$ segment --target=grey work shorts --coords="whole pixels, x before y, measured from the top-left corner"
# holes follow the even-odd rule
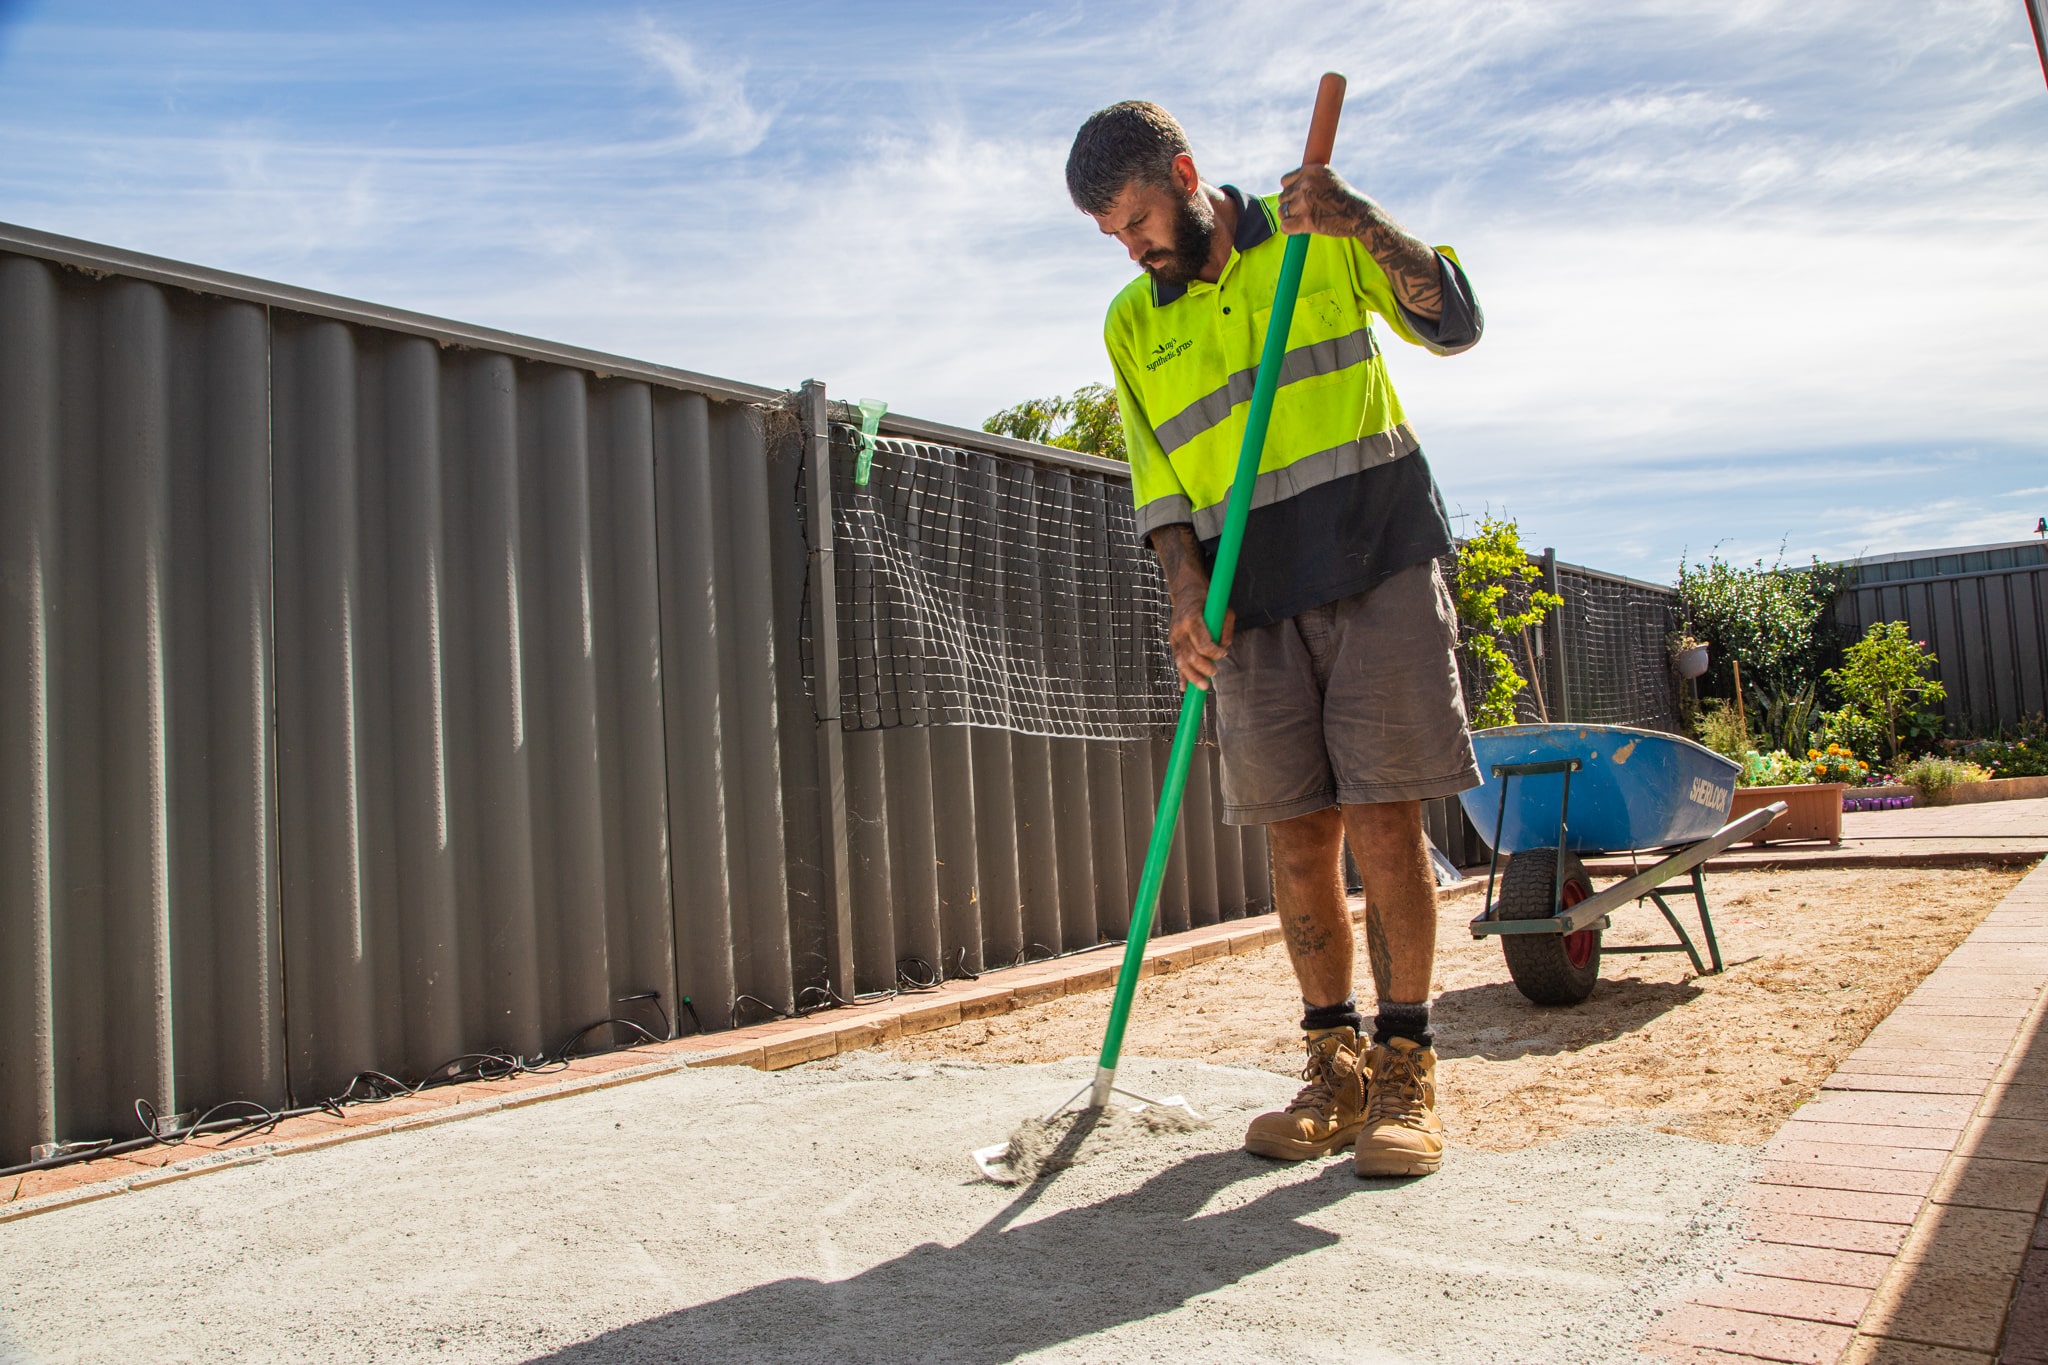
[[[1341,804],[1403,801],[1449,796],[1480,784],[1458,675],[1456,611],[1433,561],[1397,572],[1374,587],[1270,625],[1238,631],[1214,678],[1226,819],[1231,824],[1268,824]]]

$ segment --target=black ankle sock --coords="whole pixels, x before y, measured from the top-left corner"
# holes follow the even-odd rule
[[[1304,1001],[1304,1014],[1301,1027],[1306,1031],[1317,1031],[1347,1026],[1356,1031],[1363,1032],[1363,1019],[1357,1008],[1356,1000],[1354,996],[1338,1004],[1325,1006],[1311,1006]]]
[[[1430,1007],[1427,1002],[1408,1004],[1383,1002],[1378,1006],[1373,1037],[1374,1044],[1384,1046],[1393,1038],[1405,1038],[1425,1048],[1433,1046],[1433,1035],[1430,1028]]]

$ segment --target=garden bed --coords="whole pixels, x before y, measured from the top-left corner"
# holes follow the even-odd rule
[[[1610,934],[1602,981],[1589,1001],[1567,1009],[1537,1009],[1510,985],[1498,947],[1471,940],[1465,922],[1479,907],[1470,896],[1446,902],[1440,922],[1436,1009],[1444,1116],[1454,1142],[1506,1151],[1617,1123],[1646,1123],[1664,1131],[1724,1142],[1759,1144],[1979,921],[2022,874],[2013,870],[1856,870],[1727,872],[1708,880],[1728,972],[1695,980],[1680,955],[1628,955],[1618,943],[1662,938],[1655,911],[1624,910]],[[1299,1070],[1298,998],[1282,947],[1218,959],[1143,983],[1134,1012],[1127,1055],[1255,1065],[1286,1074]],[[1107,995],[1068,998],[892,1043],[889,1051],[903,1058],[1036,1063],[1092,1054],[1101,1039]]]
[[[1952,789],[1945,804],[1967,804],[2048,797],[2048,776],[2000,778],[1964,784]],[[1914,788],[1901,784],[1883,784],[1848,789],[1846,796],[1851,799],[1906,796],[1914,797],[1917,804],[1922,804]]]

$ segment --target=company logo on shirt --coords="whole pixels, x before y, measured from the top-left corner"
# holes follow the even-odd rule
[[[1184,353],[1192,347],[1192,341],[1169,339],[1155,347],[1149,360],[1145,362],[1145,368],[1149,371],[1153,371]]]

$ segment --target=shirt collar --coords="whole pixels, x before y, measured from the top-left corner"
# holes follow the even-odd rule
[[[1237,220],[1233,241],[1235,251],[1243,253],[1261,244],[1274,235],[1275,227],[1268,215],[1263,200],[1247,196],[1235,186],[1225,184],[1220,190],[1236,206]],[[1180,299],[1188,291],[1185,284],[1162,284],[1155,279],[1153,283],[1154,302],[1156,307],[1163,307]]]

